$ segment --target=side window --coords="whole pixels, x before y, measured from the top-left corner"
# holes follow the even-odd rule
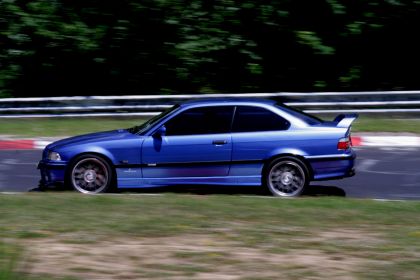
[[[264,108],[248,106],[238,106],[236,110],[234,119],[232,132],[249,132],[266,131],[270,131],[287,130],[291,124],[288,121],[276,114]]]
[[[173,135],[191,135],[206,134],[229,133],[233,115],[233,106],[221,106],[219,107],[203,107],[190,109],[179,114],[165,123],[166,131],[166,135],[170,136]]]

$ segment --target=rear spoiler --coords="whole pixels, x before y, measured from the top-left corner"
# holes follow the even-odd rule
[[[335,118],[333,122],[336,123],[336,127],[338,127],[347,128],[351,126],[352,122],[358,118],[358,114],[340,114]]]

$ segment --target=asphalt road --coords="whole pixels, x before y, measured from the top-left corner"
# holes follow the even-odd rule
[[[309,196],[322,196],[326,195],[365,198],[390,199],[420,199],[420,148],[377,148],[366,147],[357,149],[356,176],[339,180],[313,182],[304,195]],[[41,151],[37,150],[0,151],[0,192],[24,192],[36,189],[40,177],[36,165],[41,156]],[[234,194],[257,195],[261,194],[261,188],[241,187],[210,187],[197,186],[193,187],[187,187],[165,188],[149,190],[133,190],[139,193],[180,192],[203,194]]]

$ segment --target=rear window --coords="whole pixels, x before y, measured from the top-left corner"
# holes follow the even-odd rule
[[[287,113],[301,120],[310,125],[315,125],[319,124],[323,122],[322,120],[316,117],[296,109],[285,105],[281,103],[278,103],[275,105]]]
[[[290,126],[289,122],[278,115],[264,108],[249,106],[238,106],[236,109],[232,130],[232,132],[251,132],[268,131],[272,131],[287,130]]]

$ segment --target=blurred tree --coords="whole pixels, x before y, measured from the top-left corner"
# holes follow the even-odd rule
[[[420,1],[398,0],[270,0],[212,0],[122,0],[118,1],[78,0],[0,0],[0,96],[28,96],[205,92],[285,91],[419,89],[420,81],[415,70],[419,64],[417,32],[420,25],[419,9]]]
[[[67,6],[59,1],[41,0],[28,2],[24,1],[2,0],[0,7],[2,23],[1,34],[1,61],[0,80],[3,86],[1,94],[15,93],[19,95],[60,95],[65,92],[75,84],[81,87],[88,78],[80,73],[86,73],[84,67],[93,67],[89,61],[99,50],[99,46],[107,27],[94,24],[90,25],[74,6]]]

